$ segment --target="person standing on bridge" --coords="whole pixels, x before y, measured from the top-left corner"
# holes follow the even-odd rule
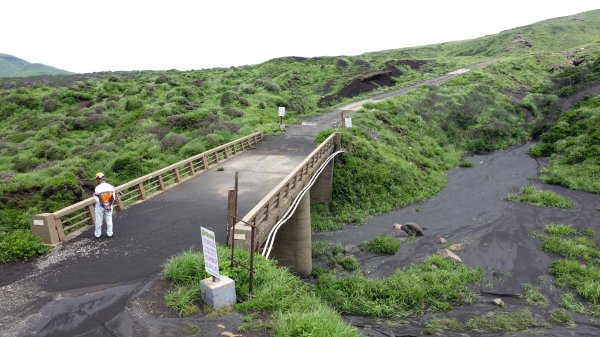
[[[95,213],[96,217],[95,222],[95,231],[94,235],[95,239],[99,239],[102,233],[102,227],[103,221],[106,221],[108,239],[113,236],[113,230],[112,215],[113,205],[116,195],[115,187],[107,183],[105,176],[101,171],[96,174],[96,180],[97,184],[93,196],[96,202],[95,205]]]

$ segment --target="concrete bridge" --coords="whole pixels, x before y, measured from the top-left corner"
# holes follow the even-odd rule
[[[306,137],[286,137],[287,141],[276,144],[289,150],[276,154],[263,155],[262,145],[254,149],[263,138],[262,133],[257,132],[166,167],[116,187],[117,194],[116,209],[121,212],[127,210],[122,217],[125,223],[134,222],[143,215],[136,213],[145,208],[140,204],[160,195],[164,201],[177,196],[172,194],[162,195],[173,188],[175,194],[188,190],[178,185],[189,182],[194,186],[193,192],[185,193],[189,201],[180,203],[200,201],[194,208],[198,220],[203,213],[215,213],[222,218],[214,223],[196,222],[196,227],[208,227],[220,234],[226,233],[227,238],[233,238],[236,248],[257,251],[270,237],[271,246],[275,242],[274,257],[284,265],[304,276],[308,276],[312,272],[311,251],[310,202],[330,203],[332,199],[333,156],[342,151],[334,152],[340,148],[339,133],[332,134],[305,157],[301,157],[311,145]],[[94,199],[90,198],[55,212],[34,215],[31,226],[32,233],[40,237],[48,244],[55,245],[83,234],[89,235],[88,230],[95,222]],[[240,213],[232,209],[227,192],[234,182],[230,174],[241,172],[241,212],[258,197],[265,196],[233,227],[228,225]],[[174,209],[169,209],[170,221],[162,224],[177,223],[180,218],[190,216],[174,203]],[[280,231],[271,231],[277,223],[283,223],[282,215],[288,211],[289,224]],[[154,208],[148,212],[156,216],[155,212],[164,213],[165,208]],[[311,124],[309,134],[314,134],[317,128]],[[307,184],[311,184],[312,196],[309,190],[303,191]],[[210,179],[201,179],[199,175],[205,173]],[[222,235],[218,235],[220,243],[226,243]],[[281,179],[286,170],[292,171]],[[290,167],[301,159],[297,167]],[[208,204],[206,195],[212,195]],[[277,232],[282,239],[275,240]],[[267,142],[267,149],[274,145]],[[276,180],[282,180],[273,187]],[[198,233],[190,235],[198,238]],[[235,157],[245,152],[244,156]]]

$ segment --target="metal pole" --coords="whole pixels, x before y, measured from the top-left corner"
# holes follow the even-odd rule
[[[256,227],[253,225],[251,228],[251,235],[250,264],[249,286],[249,293],[251,294],[253,290],[253,278],[254,270],[253,265],[254,267],[254,251],[255,231]]]
[[[238,216],[237,211],[238,191],[238,182],[239,172],[236,171],[235,174],[235,184],[234,188],[235,192],[235,211],[233,215],[236,217]]]

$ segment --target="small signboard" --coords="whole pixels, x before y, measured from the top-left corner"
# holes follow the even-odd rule
[[[285,115],[285,107],[278,107],[278,116],[280,117],[284,117]]]
[[[301,125],[304,126],[315,126],[318,124],[315,122],[302,122]]]
[[[215,238],[214,232],[207,229],[201,226],[202,245],[204,258],[205,269],[207,273],[215,277],[220,279],[218,260]]]
[[[351,128],[352,126],[352,122],[351,117],[345,117],[345,127],[347,128]]]

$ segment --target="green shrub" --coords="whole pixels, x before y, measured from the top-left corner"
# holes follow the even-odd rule
[[[111,167],[111,171],[115,173],[121,180],[126,180],[139,177],[143,174],[144,170],[141,162],[138,158],[131,156],[118,157],[112,164]]]
[[[24,172],[28,172],[32,170],[41,163],[41,161],[35,158],[28,157],[22,156],[18,156],[13,159],[13,166],[15,171],[23,173]]]
[[[56,99],[48,98],[43,101],[42,106],[44,112],[53,112],[57,110],[59,104],[57,100]]]
[[[376,254],[393,255],[397,252],[400,247],[400,242],[393,237],[382,235],[384,236],[379,236],[369,241],[364,243],[368,250]]]
[[[77,183],[75,176],[71,173],[65,173],[51,178],[46,181],[41,191],[40,192],[43,208],[53,211],[56,211],[82,200],[84,196],[82,189]]]
[[[125,103],[125,110],[128,111],[135,111],[140,110],[142,109],[144,105],[143,101],[140,100],[136,98],[128,98]]]
[[[473,166],[472,162],[468,161],[462,161],[462,162],[458,164],[460,165],[458,166],[466,168],[471,168]]]
[[[46,253],[49,249],[48,247],[44,246],[40,238],[32,236],[29,230],[16,230],[9,233],[4,232],[0,232],[0,263],[5,263],[22,259],[26,260],[35,255]]]
[[[281,87],[270,79],[266,78],[260,78],[262,79],[258,79],[254,82],[258,85],[261,86],[266,89],[266,90],[274,93],[278,93],[281,91]]]
[[[161,140],[160,145],[161,149],[167,151],[175,152],[182,148],[188,141],[188,138],[183,135],[177,134],[171,134],[166,136]]]

